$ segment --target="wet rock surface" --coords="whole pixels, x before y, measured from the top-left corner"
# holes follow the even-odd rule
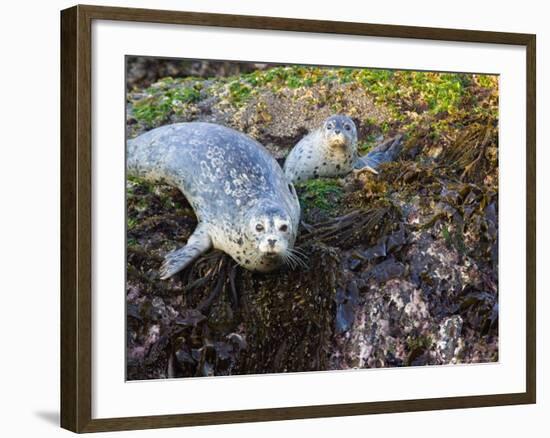
[[[196,218],[185,198],[175,189],[130,178],[127,183],[127,376],[129,380],[141,379],[379,367],[487,362],[498,360],[498,95],[496,79],[467,75],[361,72],[349,69],[276,68],[213,79],[196,76],[177,79],[164,78],[147,88],[130,86],[127,105],[128,136],[133,136],[159,125],[180,121],[212,121],[244,131],[265,145],[280,160],[300,138],[332,112],[344,112],[355,119],[363,152],[397,134],[404,135],[402,152],[396,162],[382,164],[378,175],[358,171],[342,179],[313,180],[297,186],[304,215],[297,246],[307,257],[307,266],[260,275],[239,269],[229,257],[216,251],[204,256],[191,267],[166,282],[159,279],[158,270],[165,252],[183,245],[196,225]]]

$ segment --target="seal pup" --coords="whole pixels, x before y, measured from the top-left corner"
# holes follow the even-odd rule
[[[286,179],[281,168],[268,151],[259,143],[244,134],[217,124],[194,122],[168,125],[151,130],[127,142],[127,173],[153,182],[163,182],[176,187],[183,193],[194,210],[199,223],[188,240],[186,245],[167,254],[160,270],[160,278],[167,279],[183,269],[212,247],[221,250],[229,255],[241,266],[249,270],[265,272],[273,271],[284,263],[297,264],[297,257],[293,248],[298,230],[300,215],[300,206],[294,186]]]
[[[285,161],[284,172],[289,181],[298,182],[317,177],[333,177],[344,176],[351,172],[358,156],[357,147],[357,130],[354,122],[350,117],[343,115],[332,115],[325,120],[320,128],[313,131],[300,140],[291,151]]]
[[[378,175],[377,168],[380,164],[394,160],[401,151],[403,137],[399,135],[384,142],[376,147],[364,156],[358,156],[357,147],[357,130],[355,124],[351,118],[341,115],[334,115],[325,120],[322,127],[314,131],[299,141],[289,154],[284,165],[285,174],[290,181],[297,182],[318,177],[342,177],[353,171],[359,173],[367,171]]]

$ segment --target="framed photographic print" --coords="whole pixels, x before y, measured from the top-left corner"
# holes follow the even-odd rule
[[[104,431],[535,403],[535,35],[88,6],[76,6],[61,12],[62,207],[61,426],[76,432]]]

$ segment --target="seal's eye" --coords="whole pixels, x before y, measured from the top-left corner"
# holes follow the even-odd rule
[[[327,130],[331,130],[333,128],[332,124],[328,123],[330,124],[327,124]]]
[[[351,129],[351,125],[347,124],[344,125],[345,130],[349,131]]]
[[[261,224],[257,224],[256,227],[255,227],[258,232],[260,232],[264,230],[264,226]]]
[[[280,226],[279,230],[282,232],[286,232],[288,229],[288,225],[284,224]]]

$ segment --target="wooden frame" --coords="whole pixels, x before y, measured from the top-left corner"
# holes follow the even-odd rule
[[[323,21],[248,16],[86,6],[76,6],[61,12],[61,427],[77,432],[87,432],[168,427],[370,414],[536,403],[536,246],[536,157],[535,144],[536,78],[535,73],[536,35],[524,34]],[[526,307],[527,312],[526,331],[526,392],[522,393],[314,406],[189,414],[100,419],[92,419],[92,385],[91,352],[92,348],[91,281],[91,96],[91,22],[98,19],[294,31],[404,38],[519,45],[526,47],[527,107],[527,166]]]

